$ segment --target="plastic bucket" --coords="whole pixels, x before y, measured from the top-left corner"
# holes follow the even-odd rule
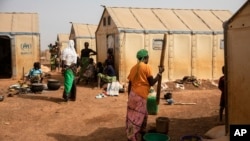
[[[202,141],[202,138],[200,136],[196,135],[185,135],[187,136],[182,136],[180,140],[181,141]]]
[[[158,112],[158,105],[156,101],[156,96],[148,96],[147,101],[147,110],[149,115],[156,115]]]
[[[171,138],[167,135],[158,133],[146,133],[143,137],[144,140],[147,141],[169,141],[170,139]]]
[[[156,119],[156,132],[159,133],[168,134],[169,128],[169,123],[170,121],[168,117],[159,117],[157,118]]]

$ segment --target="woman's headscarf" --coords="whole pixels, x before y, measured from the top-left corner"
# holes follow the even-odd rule
[[[77,56],[74,46],[74,42],[73,40],[69,40],[68,47],[65,48],[62,53],[62,60],[65,60],[66,65],[70,66],[72,63],[76,64],[77,62]]]
[[[69,40],[68,47],[71,51],[72,49],[73,54],[77,56],[74,46],[74,40]]]
[[[137,70],[136,74],[134,78],[137,78],[138,76],[138,74],[140,66],[139,64],[144,60],[144,58],[148,56],[148,51],[144,49],[142,49],[138,51],[136,56],[139,61],[138,62]]]
[[[138,51],[136,56],[139,61],[145,60],[143,59],[148,56],[148,51],[144,49],[142,49]]]

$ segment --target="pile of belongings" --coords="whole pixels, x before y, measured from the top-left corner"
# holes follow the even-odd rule
[[[181,84],[188,83],[192,83],[195,87],[199,87],[201,83],[199,82],[195,76],[184,76],[182,80],[177,80],[176,83]]]
[[[19,80],[17,84],[11,85],[9,88],[9,96],[13,96],[15,94],[27,94],[30,90],[29,85],[25,82],[27,81]]]
[[[174,102],[173,98],[172,97],[172,93],[170,92],[166,92],[168,93],[164,94],[164,100],[165,98],[168,105],[172,105]]]
[[[101,93],[96,96],[96,98],[103,98],[107,96],[118,96],[120,92],[121,93],[124,93],[125,89],[124,91],[124,86],[117,81],[109,83],[108,84],[106,90],[106,91]]]

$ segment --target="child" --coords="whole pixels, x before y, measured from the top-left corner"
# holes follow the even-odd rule
[[[33,68],[29,71],[28,78],[29,78],[31,83],[37,82],[38,83],[42,83],[43,78],[42,75],[43,73],[41,69],[41,66],[40,62],[36,62],[33,64]]]
[[[224,85],[225,81],[224,72],[225,70],[223,69],[225,69],[223,65],[222,70],[223,76],[220,77],[218,87],[221,91],[220,104],[220,108],[219,113],[220,123],[222,120],[223,112],[225,108],[225,92],[224,87],[225,83]]]

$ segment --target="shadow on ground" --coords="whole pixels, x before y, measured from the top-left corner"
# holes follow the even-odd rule
[[[207,138],[203,136],[208,130],[218,125],[217,119],[216,115],[211,117],[196,118],[190,119],[182,119],[170,118],[168,136],[170,137],[170,141],[180,141],[181,137],[187,135],[197,135],[202,137]],[[53,137],[59,141],[127,141],[126,137],[125,128],[126,127],[120,127],[118,128],[98,128],[97,130],[90,134],[86,136],[82,136],[68,135],[56,133],[51,133],[47,134],[48,136]],[[149,123],[147,127],[155,127],[155,123]],[[153,131],[152,128],[148,131],[153,132],[155,132],[155,128]]]
[[[29,95],[25,94],[21,94],[17,96],[24,99],[38,100],[42,100],[52,102],[59,103],[64,102],[63,98],[57,97],[59,98],[56,97],[44,96],[41,94],[27,94]]]
[[[218,118],[217,116],[210,116],[212,117],[207,117],[188,119],[174,119],[176,118],[170,119],[169,128],[169,135],[171,139],[171,141],[180,141],[180,139],[182,136],[191,135],[196,135],[206,138],[204,135],[207,131],[216,126],[219,125]]]
[[[53,137],[59,141],[127,141],[126,137],[125,128],[126,127],[121,127],[117,128],[99,128],[91,134],[85,136],[67,135],[55,133],[51,133],[47,134],[48,136]]]

